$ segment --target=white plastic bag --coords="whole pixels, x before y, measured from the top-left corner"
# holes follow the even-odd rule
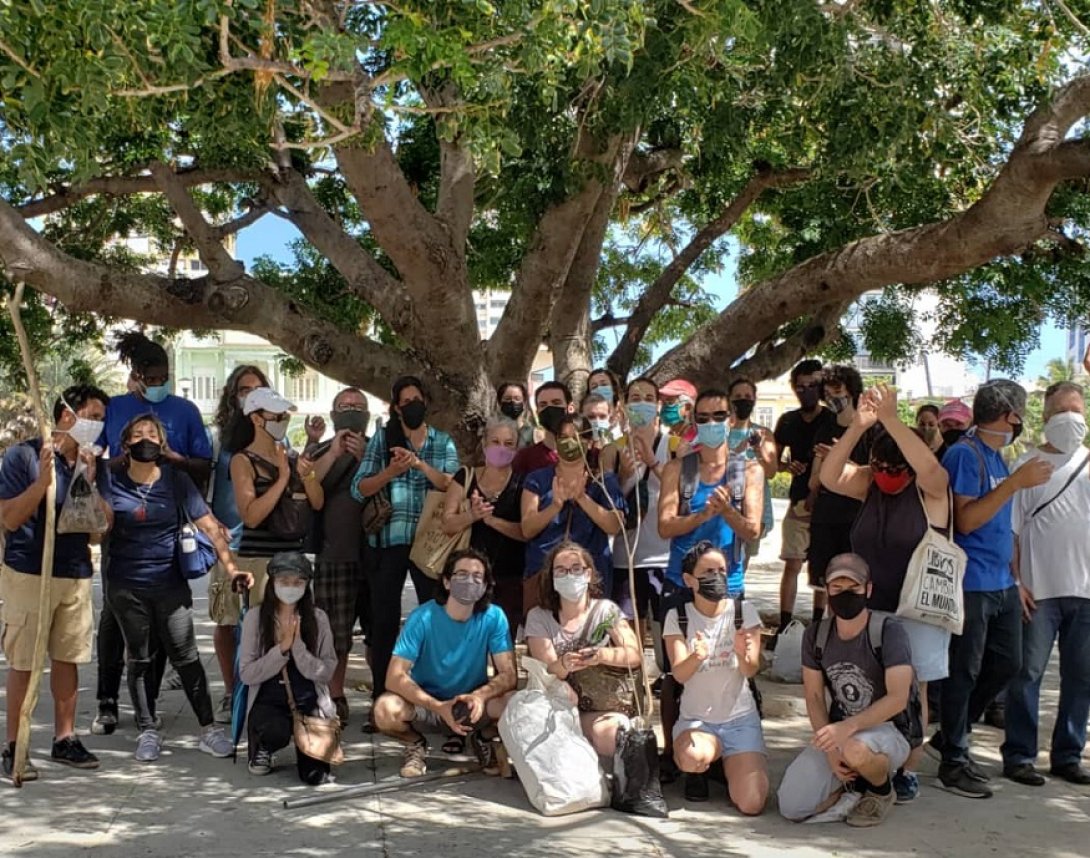
[[[561,680],[549,674],[544,663],[528,657],[521,660],[529,675],[528,686],[510,697],[498,724],[499,733],[532,805],[545,816],[558,816],[609,805],[610,795],[604,776],[599,768],[597,753],[582,733],[578,711],[569,687]]]
[[[769,671],[769,677],[778,682],[798,684],[802,683],[802,665],[801,654],[803,637],[805,633],[805,627],[799,620],[792,620],[784,631],[778,637],[771,667]]]

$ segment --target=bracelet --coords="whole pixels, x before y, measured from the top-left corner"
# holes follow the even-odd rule
[[[316,478],[316,474],[314,471],[310,471],[307,475],[303,477],[303,482],[308,482],[312,481]]]

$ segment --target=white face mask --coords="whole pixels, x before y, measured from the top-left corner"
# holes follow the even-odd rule
[[[553,585],[556,592],[565,600],[572,602],[580,602],[589,588],[589,576],[585,574],[581,576],[567,575],[561,578],[553,578]]]
[[[288,429],[289,421],[271,422],[268,421],[264,423],[264,430],[276,441],[282,441],[286,436]]]
[[[283,603],[289,605],[293,605],[302,599],[306,591],[306,585],[301,585],[289,586],[274,581],[274,591],[277,598]]]
[[[66,433],[82,448],[91,448],[100,437],[104,428],[104,422],[77,417],[75,424]]]
[[[1063,453],[1073,453],[1082,443],[1087,431],[1087,424],[1084,416],[1074,412],[1062,412],[1054,415],[1049,419],[1044,428],[1044,434],[1047,442]]]

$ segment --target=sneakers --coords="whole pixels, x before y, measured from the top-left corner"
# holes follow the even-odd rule
[[[896,797],[896,804],[906,804],[916,799],[919,793],[919,781],[918,777],[915,773],[905,771],[901,769],[892,777],[892,783]]]
[[[422,737],[419,741],[406,745],[403,754],[403,761],[400,770],[401,778],[413,778],[423,776],[426,771],[427,743]]]
[[[1050,770],[1050,774],[1073,784],[1083,786],[1090,785],[1090,773],[1077,762],[1060,765],[1053,765]]]
[[[500,774],[500,767],[497,761],[495,748],[496,743],[483,735],[480,730],[474,730],[469,737],[469,741],[484,774],[493,776]]]
[[[686,773],[684,781],[684,796],[686,801],[695,802],[705,802],[709,800],[709,787],[707,775],[702,773]]]
[[[1024,763],[1006,767],[1003,773],[1005,777],[1019,784],[1031,786],[1042,786],[1046,783],[1046,779],[1031,763]]]
[[[941,732],[936,732],[924,745],[925,752],[933,759],[943,765],[943,753],[945,749],[945,742]],[[981,784],[985,784],[990,781],[990,777],[986,770],[975,760],[969,755],[968,760],[964,765],[967,776]]]
[[[10,741],[4,748],[0,762],[0,769],[4,778],[11,780],[14,769],[15,743]],[[39,777],[39,772],[30,760],[28,759],[22,778],[23,782],[37,780]]]
[[[866,792],[848,813],[845,821],[849,826],[862,828],[878,826],[888,814],[895,801],[896,797],[894,790],[890,789],[884,796],[870,791]]]
[[[140,762],[153,762],[159,759],[162,746],[162,739],[160,733],[155,730],[144,730],[138,737],[136,750],[134,754],[134,759]]]
[[[52,746],[51,757],[53,761],[81,769],[97,769],[100,764],[98,758],[85,748],[78,737],[73,735],[59,740],[55,739]]]
[[[112,735],[118,726],[118,705],[116,700],[110,699],[99,700],[98,713],[91,725],[91,734],[96,735]]]
[[[972,775],[967,764],[949,763],[942,763],[939,768],[939,785],[948,791],[964,797],[978,799],[986,799],[992,797],[992,790],[985,784]]]
[[[222,729],[213,725],[205,729],[202,733],[199,744],[199,750],[214,757],[223,758],[231,756],[234,752],[234,745]]]
[[[272,771],[273,765],[273,758],[271,752],[258,745],[248,763],[248,770],[250,774],[260,776],[268,775]]]
[[[214,722],[218,724],[228,724],[232,723],[232,695],[226,693],[221,699],[214,713]]]

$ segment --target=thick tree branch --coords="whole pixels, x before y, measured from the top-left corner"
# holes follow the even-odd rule
[[[269,205],[262,203],[256,203],[247,211],[238,217],[224,223],[212,226],[214,236],[221,241],[228,236],[233,235],[250,226],[272,211]]]
[[[869,237],[814,257],[743,292],[725,311],[663,357],[652,370],[658,378],[685,376],[696,382],[712,379],[722,365],[739,359],[751,344],[772,335],[784,319],[810,314],[815,306],[829,306],[850,301],[869,290],[895,284],[924,285],[953,277],[996,259],[1020,253],[1050,232],[1045,208],[1058,182],[1090,175],[1090,160],[1085,156],[1084,141],[1063,141],[1073,124],[1090,112],[1090,75],[1082,75],[1058,90],[1050,101],[1028,117],[1023,132],[1009,158],[986,193],[969,209],[942,222]]]
[[[450,141],[441,133],[439,140],[440,156],[440,173],[436,214],[450,232],[452,246],[460,254],[465,254],[465,245],[473,215],[476,174],[472,156],[465,147],[460,135]],[[452,83],[446,82],[434,87],[419,86],[421,94],[429,108],[436,110],[457,108],[458,90]]]
[[[607,361],[607,366],[623,378],[627,376],[636,357],[641,342],[656,315],[669,302],[673,289],[684,274],[714,242],[731,230],[746,211],[767,188],[781,187],[801,181],[809,175],[809,171],[802,169],[776,171],[766,168],[758,170],[720,215],[700,229],[666,267],[640,298],[632,312],[625,330],[617,346]]]
[[[852,302],[842,302],[821,308],[807,320],[801,329],[780,342],[757,352],[729,370],[728,375],[733,378],[742,376],[756,380],[775,377],[782,374],[804,357],[837,338],[841,334],[840,321]],[[718,378],[724,378],[721,371]]]

